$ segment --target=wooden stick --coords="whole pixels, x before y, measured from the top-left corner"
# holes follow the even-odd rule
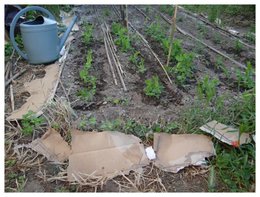
[[[105,31],[104,34],[104,41],[106,52],[106,53],[110,67],[112,75],[112,76],[114,80],[115,85],[119,85],[117,83],[116,77],[114,72],[114,68],[113,68],[111,60],[109,56],[107,44],[107,41],[105,37]]]
[[[108,47],[112,55],[112,58],[115,64],[117,72],[123,87],[124,91],[127,91],[127,89],[124,82],[123,78],[121,74],[121,72],[119,68],[119,65],[117,63],[116,56],[113,52],[112,54],[113,46],[112,48],[111,44],[108,44]]]
[[[107,25],[106,24],[104,25],[108,28],[107,29],[105,32],[107,33],[107,37],[110,38],[109,42],[108,42],[111,46],[112,50],[111,51],[114,55],[116,59],[118,67],[119,67],[120,71],[122,74],[122,75],[126,75],[125,74],[123,70],[118,57],[115,50],[114,49],[116,48],[114,43],[112,39],[112,37],[110,33],[110,31]]]
[[[176,4],[175,8],[174,13],[172,20],[173,21],[172,23],[170,37],[170,43],[168,55],[167,60],[166,66],[168,67],[170,59],[172,49],[173,39],[174,33],[176,29],[176,22],[177,10],[178,6]]]
[[[9,79],[5,84],[5,89],[11,82],[12,81],[27,71],[27,69],[24,69],[22,70]]]
[[[150,21],[151,21],[151,18],[146,15],[143,11],[136,6],[133,7],[140,12],[144,17]]]
[[[190,34],[186,32],[176,25],[177,30],[182,34],[186,36],[190,37],[198,42],[199,42],[211,50],[228,59],[235,64],[244,69],[246,68],[246,66],[240,63],[233,59],[216,49],[208,45],[202,41]],[[165,21],[169,24],[171,24],[171,23],[168,18],[163,15],[163,14],[158,12]]]
[[[163,65],[156,54],[149,45],[147,40],[143,37],[141,33],[138,32],[138,30],[136,30],[130,22],[128,22],[130,27],[136,32],[143,41],[147,47],[151,52],[158,62],[162,68],[166,75],[170,83],[172,84],[172,81],[169,76]]]

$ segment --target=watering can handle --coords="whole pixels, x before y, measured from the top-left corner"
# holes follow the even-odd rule
[[[29,11],[33,11],[34,10],[39,11],[48,15],[49,18],[55,20],[55,17],[47,10],[41,7],[37,6],[31,6],[23,9],[18,12],[13,19],[11,24],[10,27],[10,38],[13,46],[18,53],[20,55],[25,59],[27,60],[28,58],[27,54],[23,53],[19,48],[15,40],[14,34],[15,26],[20,16]]]

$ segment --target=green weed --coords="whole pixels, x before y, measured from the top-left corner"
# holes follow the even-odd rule
[[[238,54],[243,50],[243,46],[242,43],[237,40],[236,40],[234,44],[234,49],[237,54]]]
[[[177,60],[177,56],[182,54],[182,52],[181,41],[177,39],[175,39],[172,44],[172,49],[170,57],[171,61],[176,62]],[[168,55],[170,45],[170,41],[167,39],[162,39],[162,46],[165,54]]]
[[[160,11],[165,13],[171,16],[173,16],[174,12],[174,7],[173,7],[170,5],[161,5],[159,9],[160,9]]]
[[[123,123],[121,119],[117,119],[110,121],[106,121],[102,122],[101,126],[100,127],[101,130],[106,131],[115,131],[120,129]]]
[[[221,38],[220,34],[216,33],[213,35],[213,42],[216,44],[221,44]]]
[[[153,23],[147,27],[146,32],[149,36],[158,42],[161,42],[165,37],[165,32],[160,23]]]
[[[251,144],[241,146],[239,149],[232,148],[228,150],[221,148],[217,148],[216,166],[218,174],[221,179],[227,186],[231,192],[247,192],[251,191],[252,187],[255,183],[255,147]]]
[[[11,55],[13,51],[13,48],[10,42],[7,42],[5,45],[5,58],[9,58]]]
[[[245,37],[250,43],[255,44],[255,33],[249,32],[248,31],[245,35]]]
[[[208,76],[205,76],[202,80],[198,82],[197,91],[200,98],[207,98],[205,99],[209,102],[211,102],[214,97],[215,99],[216,93],[216,88],[219,83],[220,82],[216,79],[210,80]]]
[[[26,136],[29,136],[33,134],[34,130],[40,126],[43,122],[45,120],[41,117],[36,117],[36,116],[35,112],[31,111],[30,110],[27,114],[23,115],[21,123],[22,123],[22,134]]]
[[[147,96],[159,98],[164,88],[159,81],[159,80],[158,76],[154,76],[150,79],[145,80],[146,88],[145,86],[144,91]]]
[[[247,66],[245,72],[246,73],[242,73],[239,69],[236,71],[237,80],[238,84],[238,88],[243,87],[241,88],[250,89],[255,87],[255,82],[253,78],[254,74],[255,73],[253,68],[250,62],[247,62]]]

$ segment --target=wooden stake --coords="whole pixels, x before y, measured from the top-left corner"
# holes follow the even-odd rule
[[[176,29],[176,22],[177,10],[178,6],[176,5],[175,4],[174,14],[172,20],[171,30],[170,37],[170,43],[168,55],[167,60],[166,66],[168,67],[170,59],[172,48],[174,33]]]
[[[111,60],[109,56],[107,44],[107,41],[105,37],[105,32],[104,35],[104,41],[106,52],[106,53],[110,67],[112,75],[112,76],[114,80],[115,85],[118,85],[117,82],[116,78],[112,64]]]

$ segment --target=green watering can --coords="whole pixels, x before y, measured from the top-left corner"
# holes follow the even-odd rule
[[[61,38],[58,35],[58,30],[57,23],[53,15],[47,10],[41,7],[37,6],[31,6],[25,8],[18,12],[16,16],[13,19],[10,28],[10,38],[15,50],[25,59],[32,64],[43,64],[52,62],[58,59],[60,55],[60,52],[64,45],[76,21],[77,17],[75,16],[65,32]],[[48,17],[39,16],[34,20],[26,21],[20,24],[20,29],[22,37],[23,45],[24,45],[25,53],[20,50],[15,40],[14,33],[15,26],[20,16],[24,14],[29,11],[35,11],[39,11],[47,15]]]

